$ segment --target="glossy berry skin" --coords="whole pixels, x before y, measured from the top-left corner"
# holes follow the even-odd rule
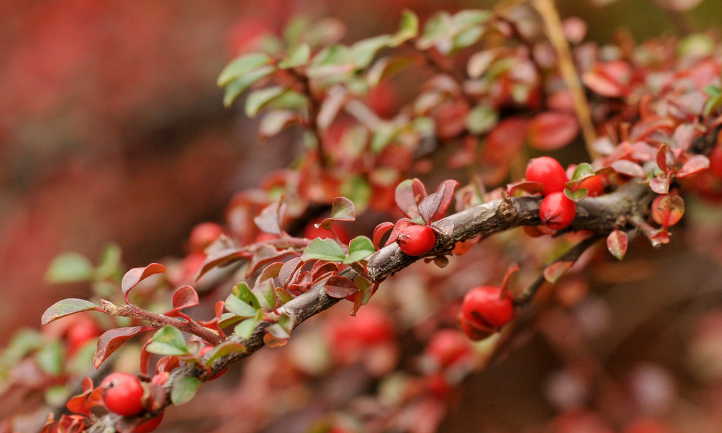
[[[461,307],[460,318],[462,328],[469,337],[473,339],[480,339],[497,332],[514,318],[515,310],[512,299],[502,292],[501,287],[491,286],[481,286],[471,289],[465,296]]]
[[[449,329],[445,329],[439,331],[434,335],[426,349],[426,355],[435,360],[440,367],[445,368],[450,366],[462,360],[467,359],[472,353],[472,348],[467,338],[460,332]]]
[[[575,202],[566,197],[562,192],[558,192],[549,195],[544,198],[540,204],[539,213],[542,223],[548,227],[555,230],[560,230],[569,226],[574,220],[576,213],[576,206]]]
[[[161,414],[155,417],[149,419],[142,422],[134,428],[133,433],[149,433],[155,430],[162,421],[163,419],[163,412]]]
[[[429,252],[434,246],[436,242],[436,234],[430,226],[414,224],[409,224],[401,229],[397,241],[402,252],[410,256],[421,256]]]
[[[144,391],[141,382],[136,376],[124,373],[112,373],[101,382],[101,387],[104,388],[103,397],[104,404],[108,410],[114,413],[125,416],[131,416],[136,415],[144,410],[142,399]]]
[[[218,224],[210,222],[207,222],[196,225],[193,229],[190,236],[189,245],[190,252],[202,252],[212,243],[221,236],[223,232],[222,228]]]
[[[529,161],[526,169],[525,176],[528,181],[537,182],[542,184],[544,195],[563,191],[563,190],[568,179],[564,169],[556,159],[550,157],[544,156],[543,157],[535,158]]]

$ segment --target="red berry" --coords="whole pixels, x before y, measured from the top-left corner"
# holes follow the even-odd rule
[[[352,360],[366,348],[383,344],[389,342],[393,337],[393,323],[384,311],[372,305],[368,305],[359,310],[355,317],[347,317],[340,320],[334,320],[329,323],[328,333],[331,349],[336,358],[343,360]]]
[[[428,356],[435,360],[438,365],[443,368],[447,367],[461,360],[468,358],[472,353],[472,348],[467,338],[461,333],[454,330],[446,329],[438,332],[434,335],[427,347],[426,352]]]
[[[420,256],[430,251],[434,246],[436,242],[436,235],[434,231],[430,226],[414,224],[409,224],[401,229],[397,241],[402,252],[410,256]]]
[[[66,336],[68,344],[68,350],[71,355],[74,353],[90,340],[96,337],[100,334],[100,330],[93,320],[84,316],[80,316],[77,321],[68,328]]]
[[[471,289],[465,296],[462,305],[460,316],[461,325],[467,335],[471,338],[476,339],[480,339],[497,332],[514,318],[515,311],[512,299],[504,293],[500,287],[492,286],[482,286]]]
[[[190,252],[202,252],[212,243],[221,236],[223,232],[222,228],[217,223],[206,222],[196,225],[193,229],[190,236],[189,245]]]
[[[142,422],[134,428],[133,433],[150,433],[156,429],[163,419],[163,413],[161,413],[154,417],[149,419]]]
[[[107,409],[117,414],[125,416],[132,416],[138,414],[144,409],[142,399],[144,391],[141,382],[136,376],[125,373],[113,373],[106,377],[101,383],[101,387],[104,388],[103,400]]]
[[[574,220],[576,213],[576,206],[575,202],[566,197],[562,192],[557,192],[546,196],[541,202],[539,212],[540,218],[543,223],[550,228],[556,230],[560,230],[569,226]]]
[[[525,176],[528,181],[537,182],[543,185],[543,191],[545,195],[562,191],[568,179],[564,169],[556,159],[550,157],[544,156],[530,160],[527,166]]]

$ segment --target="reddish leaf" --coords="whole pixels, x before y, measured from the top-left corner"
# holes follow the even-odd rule
[[[620,61],[613,61],[609,62],[596,64],[592,70],[584,74],[582,78],[585,85],[601,96],[612,97],[620,97],[625,96],[628,92],[628,84],[631,78],[632,71],[630,66],[624,62]]]
[[[665,173],[669,173],[670,169],[669,164],[671,157],[669,151],[669,147],[667,144],[663,144],[658,150],[656,159],[658,167]]]
[[[677,172],[676,177],[681,178],[687,177],[700,172],[700,171],[705,170],[710,167],[710,161],[706,156],[702,155],[694,155],[687,160],[684,164],[682,168]]]
[[[676,194],[658,196],[652,203],[652,216],[655,222],[659,224],[664,228],[672,226],[678,223],[685,213],[685,204],[683,198]]]
[[[153,328],[141,326],[134,326],[132,327],[124,327],[112,329],[105,332],[99,337],[96,351],[93,358],[93,365],[96,369],[116,350],[129,339],[143,332],[151,330]]]
[[[189,285],[185,285],[175,290],[172,296],[172,301],[173,309],[169,312],[165,314],[172,316],[184,309],[193,307],[199,304],[199,296],[195,289]]]
[[[289,334],[278,324],[274,324],[266,328],[265,333],[263,339],[266,346],[273,348],[284,347],[287,343],[289,338]]]
[[[82,387],[83,391],[81,394],[74,396],[67,401],[66,408],[71,412],[89,416],[91,408],[102,404],[102,389],[94,389],[92,381],[90,377],[85,377],[82,382]]]
[[[286,286],[298,268],[303,263],[301,257],[296,257],[284,262],[278,274],[278,281],[281,286]]]
[[[645,174],[643,168],[639,165],[635,163],[628,160],[617,160],[610,165],[617,172],[628,176],[635,177],[644,177]]]
[[[344,277],[338,276],[334,276],[329,279],[324,286],[325,292],[331,297],[340,299],[345,298],[356,293],[358,289],[352,280]]]
[[[579,126],[576,118],[572,115],[567,113],[550,111],[538,115],[533,118],[529,125],[529,138],[531,146],[537,149],[547,151],[559,149],[570,143],[577,135],[579,131]]]
[[[264,208],[258,216],[254,218],[254,221],[261,230],[268,233],[280,235],[283,232],[282,227],[286,206],[283,202],[275,202]]]
[[[351,222],[355,220],[355,206],[353,202],[347,198],[343,197],[338,197],[333,200],[330,216],[324,219],[318,224],[316,226],[321,228],[330,229],[333,222]]]
[[[539,194],[543,192],[543,185],[538,182],[533,182],[524,180],[507,185],[506,193],[510,196],[515,196],[523,192],[531,194]]]
[[[210,270],[216,267],[221,267],[238,260],[245,258],[250,258],[251,254],[244,250],[238,247],[234,241],[225,235],[221,235],[218,239],[211,244],[206,250],[207,255],[204,263],[196,278],[197,279],[201,278],[206,273]]]
[[[607,238],[607,245],[608,249],[613,256],[619,260],[623,259],[627,251],[628,245],[628,236],[625,232],[618,230],[614,230]]]
[[[422,182],[418,178],[404,180],[398,185],[395,192],[395,200],[397,205],[408,217],[413,219],[420,217],[418,206],[418,203],[428,195]]]
[[[122,279],[121,285],[121,289],[126,301],[128,301],[129,292],[145,279],[153,275],[166,272],[166,268],[164,265],[157,263],[152,263],[144,267],[139,267],[133,268],[126,272]]]
[[[389,231],[393,229],[394,224],[390,222],[384,222],[379,224],[374,228],[373,235],[373,243],[375,248],[378,249],[381,247],[381,242],[383,238]]]
[[[440,184],[436,191],[423,199],[419,205],[419,211],[422,217],[427,224],[443,217],[446,213],[454,196],[454,192],[459,184],[456,180],[446,180]]]

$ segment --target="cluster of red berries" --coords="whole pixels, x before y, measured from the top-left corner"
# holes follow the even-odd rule
[[[101,383],[103,403],[108,410],[119,415],[126,416],[135,416],[146,410],[143,403],[144,389],[140,381],[136,376],[125,373],[112,373],[105,378]],[[149,433],[156,429],[162,420],[163,413],[144,421],[135,427],[132,433]]]
[[[574,220],[576,213],[576,206],[575,202],[568,198],[563,191],[568,180],[567,174],[561,165],[556,159],[544,156],[532,159],[528,164],[525,175],[527,180],[541,184],[544,196],[545,196],[541,203],[539,212],[542,223],[553,230],[560,230],[569,226]]]

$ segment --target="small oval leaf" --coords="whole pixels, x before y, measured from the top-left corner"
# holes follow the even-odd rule
[[[54,304],[47,309],[46,309],[41,318],[41,325],[45,325],[57,319],[73,314],[84,311],[95,310],[99,308],[96,304],[86,300],[77,298],[67,298],[59,301]]]

